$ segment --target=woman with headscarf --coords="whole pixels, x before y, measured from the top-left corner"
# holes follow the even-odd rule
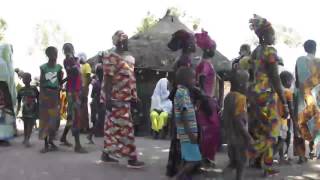
[[[174,66],[174,72],[178,72],[176,71],[181,67],[187,67],[192,68],[192,56],[196,49],[194,35],[184,30],[178,30],[173,34],[171,39],[169,43],[168,42],[168,47],[171,51],[175,52],[179,50],[181,50],[181,54],[176,62]],[[171,125],[172,134],[171,132],[172,137],[167,167],[167,173],[166,171],[167,176],[171,177],[175,176],[178,171],[178,166],[180,165],[181,161],[181,157],[180,144],[178,139],[177,138],[176,126],[174,122],[175,121],[171,121]],[[170,93],[169,98],[172,102],[174,104],[173,100],[174,100],[176,89],[177,91],[177,86],[174,78],[173,83],[173,88],[171,92]],[[172,116],[174,117],[174,113]]]
[[[157,136],[162,129],[167,125],[168,118],[172,111],[172,103],[170,99],[168,99],[170,93],[168,89],[168,84],[169,82],[167,78],[162,78],[157,83],[152,96],[151,99],[151,109],[150,116],[152,127],[152,129],[155,133],[155,137],[157,137]]]
[[[17,95],[16,90],[14,79],[14,72],[12,60],[12,52],[13,54],[12,46],[7,44],[2,44],[0,47],[0,146],[10,146],[9,140],[11,140],[14,136],[15,131],[14,127],[15,123],[15,116],[14,107],[16,104],[16,99]]]
[[[251,29],[254,30],[259,39],[259,44],[252,54],[252,62],[254,78],[251,87],[249,98],[251,105],[253,104],[255,108],[255,120],[257,125],[254,129],[253,136],[254,134],[255,142],[252,148],[250,150],[250,154],[252,158],[261,157],[261,165],[264,171],[264,175],[267,177],[276,175],[280,172],[272,169],[273,157],[273,146],[277,141],[279,134],[279,120],[276,103],[276,95],[278,95],[279,99],[285,107],[284,110],[284,116],[287,116],[289,111],[283,91],[281,87],[281,83],[278,71],[278,64],[279,58],[276,50],[273,46],[275,42],[275,33],[269,21],[254,14],[254,18],[250,20]]]
[[[105,162],[111,162],[115,163],[119,162],[117,158],[126,158],[128,161],[127,168],[142,168],[145,163],[138,161],[134,134],[133,121],[131,113],[131,103],[138,101],[136,86],[136,81],[134,72],[135,58],[128,53],[128,36],[122,31],[118,31],[111,37],[116,48],[114,52],[111,52],[102,58],[104,75],[101,96],[103,101],[107,108],[105,122],[104,147],[101,160]]]
[[[214,165],[215,154],[218,149],[220,141],[220,124],[218,114],[219,108],[217,99],[214,97],[216,74],[215,70],[212,64],[212,59],[215,54],[216,47],[216,43],[210,37],[207,32],[203,30],[202,33],[195,34],[196,42],[199,48],[203,49],[203,56],[201,61],[196,68],[196,76],[198,85],[203,93],[207,100],[207,103],[201,103],[199,104],[196,112],[197,116],[197,120],[200,132],[200,149],[206,165]]]

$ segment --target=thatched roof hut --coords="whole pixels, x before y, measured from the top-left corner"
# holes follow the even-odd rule
[[[183,29],[191,32],[191,30],[180,21],[177,16],[170,15],[169,9],[165,16],[156,24],[152,27],[146,31],[135,35],[129,39],[129,50],[136,60],[136,69],[148,69],[171,72],[176,59],[180,52],[172,52],[167,46],[172,34],[178,30]],[[229,68],[229,60],[218,51],[216,51],[216,54],[212,63],[213,63],[216,70],[219,71],[225,70]],[[98,55],[89,60],[89,64],[95,64],[98,60]],[[196,54],[196,56],[201,56],[201,51],[198,47]]]
[[[173,33],[181,29],[191,32],[191,30],[186,26],[175,16],[170,15],[170,11],[168,11],[165,16],[161,19],[151,28],[144,32],[135,35],[129,39],[129,50],[136,60],[135,69],[137,81],[137,87],[138,95],[142,103],[136,113],[133,113],[134,117],[136,132],[139,135],[148,135],[150,131],[150,120],[149,118],[151,98],[155,86],[158,80],[164,77],[168,74],[171,80],[173,76],[173,67],[178,56],[179,56],[180,52],[172,52],[167,46],[167,44],[170,40]],[[213,62],[212,62],[217,72],[226,72],[231,66],[231,64],[226,57],[219,52],[217,50]],[[97,55],[87,61],[93,66],[100,61],[101,55]],[[201,56],[202,52],[198,47],[196,54],[197,58],[194,59],[196,65]]]

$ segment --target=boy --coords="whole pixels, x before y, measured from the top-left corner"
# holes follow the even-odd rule
[[[197,124],[194,106],[192,103],[190,96],[190,92],[191,88],[195,86],[195,73],[189,68],[185,67],[181,67],[178,71],[176,75],[176,81],[178,85],[174,100],[175,119],[177,131],[177,136],[180,141],[181,155],[182,160],[185,162],[183,167],[177,175],[176,179],[181,180],[189,177],[195,168],[200,162],[202,160],[197,140],[198,140],[197,134],[198,134]]]
[[[247,71],[241,70],[235,70],[232,72],[231,83],[231,91],[226,97],[224,103],[224,108],[222,118],[222,122],[224,123],[224,127],[228,145],[228,154],[230,162],[229,166],[227,167],[225,171],[232,169],[236,169],[236,179],[241,180],[243,176],[244,172],[245,165],[247,161],[247,150],[249,146],[253,141],[248,131],[247,106],[247,101],[246,94],[248,86],[249,75]]]
[[[278,109],[280,117],[282,117],[284,113],[284,109],[287,105],[289,110],[290,116],[290,118],[281,118],[280,121],[280,135],[278,139],[277,147],[276,151],[278,151],[280,159],[279,163],[282,164],[288,164],[288,161],[285,160],[284,155],[284,154],[288,154],[288,151],[290,143],[291,135],[290,131],[291,123],[291,119],[293,116],[293,93],[290,89],[292,85],[294,79],[292,74],[288,71],[284,71],[280,73],[280,76],[281,82],[284,88],[284,93],[287,103],[288,104],[284,105],[279,101],[278,102]],[[286,149],[284,153],[284,150],[284,143],[286,143]]]
[[[26,147],[30,147],[30,139],[32,132],[33,127],[37,118],[38,118],[38,111],[39,97],[39,93],[38,89],[34,86],[30,86],[31,78],[31,74],[29,73],[24,73],[22,78],[25,86],[21,88],[18,92],[17,100],[18,100],[17,114],[18,114],[21,108],[21,102],[23,102],[22,111],[22,119],[24,123],[24,139],[23,143]]]

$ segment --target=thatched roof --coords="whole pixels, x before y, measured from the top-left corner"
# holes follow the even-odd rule
[[[136,60],[136,68],[150,69],[168,71],[172,71],[173,67],[175,61],[180,52],[172,52],[167,46],[167,44],[170,40],[173,33],[180,29],[184,29],[190,32],[192,31],[186,26],[175,16],[170,15],[170,12],[166,12],[168,13],[156,24],[148,30],[139,34],[135,35],[129,39],[129,50]],[[217,71],[225,70],[225,69],[229,68],[229,62],[227,58],[217,51],[213,63]],[[88,63],[96,62],[98,57],[97,56],[90,59]],[[196,56],[201,56],[201,50],[197,49]]]

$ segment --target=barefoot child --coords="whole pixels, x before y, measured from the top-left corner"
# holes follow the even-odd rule
[[[288,151],[290,143],[291,135],[290,131],[291,123],[293,122],[291,118],[293,117],[293,93],[290,89],[294,79],[292,74],[288,71],[284,71],[280,73],[280,79],[282,84],[284,88],[284,93],[287,103],[286,105],[282,104],[281,101],[278,101],[278,109],[280,117],[282,117],[284,113],[284,106],[288,106],[290,117],[288,118],[281,118],[280,121],[280,135],[278,139],[278,143],[277,143],[275,152],[277,151],[279,152],[280,164],[288,164],[288,161],[285,160],[284,155],[288,153]],[[286,144],[286,148],[284,148],[285,143]]]
[[[26,147],[30,147],[30,139],[32,132],[33,127],[37,118],[38,118],[39,98],[39,92],[35,86],[31,86],[30,84],[31,80],[31,74],[29,73],[24,73],[23,76],[23,82],[25,86],[21,88],[18,92],[17,100],[18,100],[17,114],[18,114],[21,108],[21,102],[23,103],[22,110],[22,119],[24,123],[24,139],[23,143]]]
[[[177,136],[180,141],[181,157],[184,162],[184,164],[182,168],[177,175],[176,180],[182,180],[190,177],[195,168],[200,162],[202,160],[198,143],[198,139],[197,135],[198,133],[197,124],[194,106],[191,100],[190,95],[190,91],[195,83],[195,75],[191,68],[183,67],[178,70],[176,76],[176,80],[178,85],[177,90],[175,95],[174,104],[175,117],[177,132]]]
[[[224,125],[228,146],[228,154],[230,163],[225,172],[230,169],[236,169],[236,179],[239,180],[243,179],[244,171],[245,166],[247,161],[247,150],[249,146],[253,141],[248,131],[247,106],[247,100],[246,96],[247,86],[249,78],[249,74],[243,70],[235,70],[232,72],[231,85],[231,91],[226,97],[224,103],[224,108],[223,112],[222,121]]]

